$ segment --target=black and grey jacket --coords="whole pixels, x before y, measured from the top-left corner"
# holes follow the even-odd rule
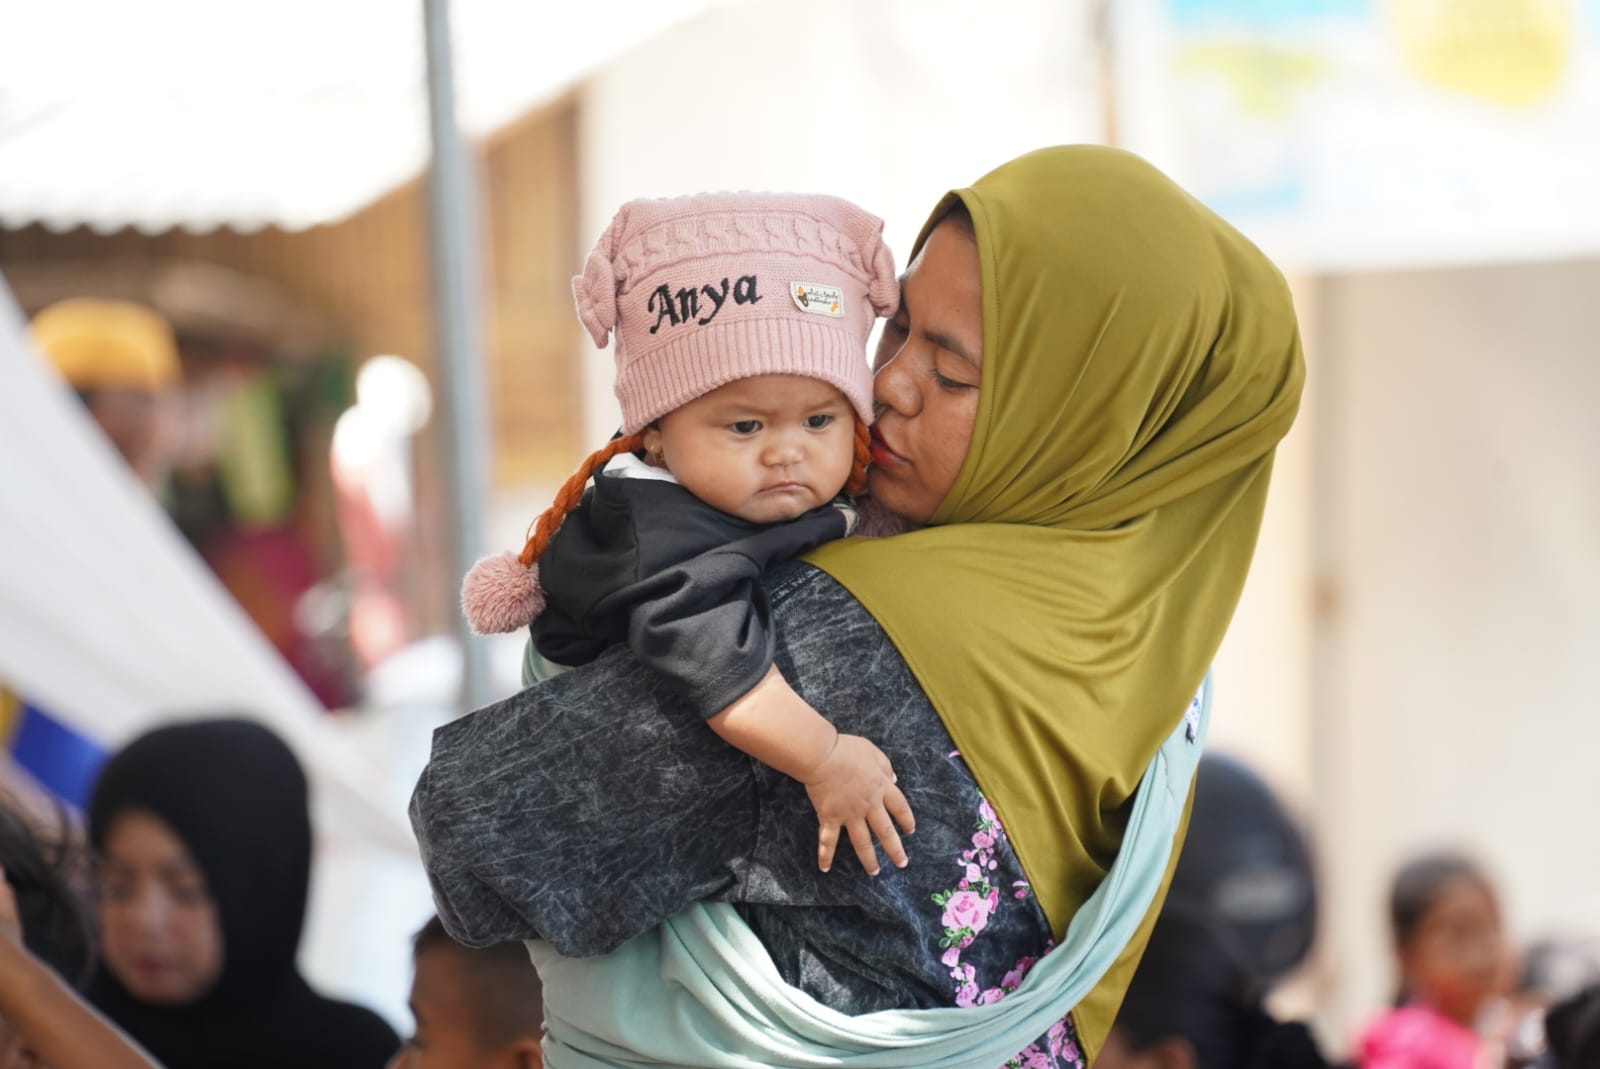
[[[612,645],[627,644],[643,664],[673,681],[690,706],[709,718],[751,690],[774,662],[771,609],[759,579],[768,568],[849,533],[853,513],[847,506],[821,505],[790,521],[765,525],[748,522],[707,505],[676,482],[601,472],[577,509],[569,514],[538,561],[547,602],[530,629],[537,652],[549,661],[569,667],[590,663]]]

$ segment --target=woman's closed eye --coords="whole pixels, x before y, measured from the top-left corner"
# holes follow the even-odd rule
[[[976,388],[974,385],[950,378],[941,373],[936,365],[930,367],[930,375],[940,388],[952,392],[960,392]]]

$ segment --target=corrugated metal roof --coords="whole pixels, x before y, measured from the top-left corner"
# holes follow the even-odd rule
[[[99,231],[283,227],[291,230],[340,220],[417,174],[427,161],[427,135],[421,0],[276,0],[269,4],[199,0],[0,0],[0,226],[91,227]],[[561,5],[503,0],[453,0],[460,122],[469,134],[484,134],[558,94],[603,61],[713,2],[606,0]]]

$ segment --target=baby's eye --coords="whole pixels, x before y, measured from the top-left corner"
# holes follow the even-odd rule
[[[831,414],[824,414],[810,415],[805,421],[805,425],[808,429],[819,430],[828,426],[834,421],[835,417]]]
[[[747,436],[755,433],[760,429],[761,425],[759,421],[755,420],[741,420],[731,424],[730,429],[735,433],[742,436]]]

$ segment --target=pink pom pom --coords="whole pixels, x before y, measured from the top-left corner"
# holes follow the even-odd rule
[[[475,633],[482,635],[514,632],[528,626],[545,608],[545,596],[539,581],[537,565],[525,567],[515,553],[506,552],[479,560],[464,579],[461,597],[462,609]]]

